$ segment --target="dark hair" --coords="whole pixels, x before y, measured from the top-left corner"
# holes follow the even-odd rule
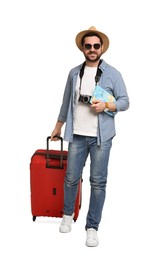
[[[82,37],[81,44],[83,47],[85,37],[97,36],[100,40],[102,46],[103,42],[101,38],[97,33],[93,32],[90,32],[86,34]]]

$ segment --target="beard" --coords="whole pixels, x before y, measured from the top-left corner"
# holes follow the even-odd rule
[[[91,63],[97,62],[100,58],[102,54],[99,54],[99,55],[95,52],[94,51],[90,51],[89,53],[84,55],[86,60],[86,61],[93,62]],[[91,54],[94,54],[94,57],[90,57]]]

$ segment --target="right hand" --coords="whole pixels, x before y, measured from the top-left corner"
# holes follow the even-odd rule
[[[53,141],[59,141],[60,139],[54,136],[61,136],[61,131],[56,129],[56,128],[52,131],[50,140]]]
[[[51,136],[50,140],[53,141],[59,141],[60,139],[54,136],[61,136],[61,129],[64,123],[63,121],[57,121],[57,122],[53,131],[51,135]]]

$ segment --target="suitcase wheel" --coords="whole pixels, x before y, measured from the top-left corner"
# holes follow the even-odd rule
[[[35,221],[36,220],[36,216],[33,216],[33,221]]]

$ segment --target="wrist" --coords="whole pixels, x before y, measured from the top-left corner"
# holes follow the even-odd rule
[[[104,112],[107,112],[109,109],[109,103],[107,102],[105,102],[105,105]]]

